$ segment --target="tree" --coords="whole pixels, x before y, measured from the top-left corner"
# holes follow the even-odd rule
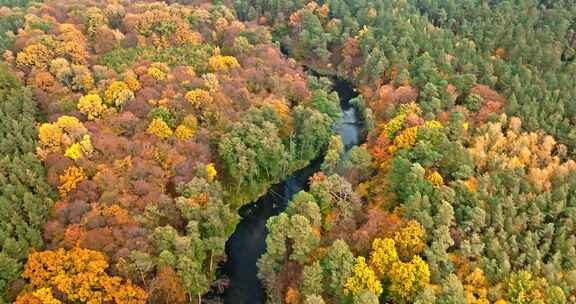
[[[450,274],[442,283],[438,298],[438,303],[446,304],[450,303],[459,304],[463,304],[467,303],[462,284],[458,278],[455,274]]]
[[[332,136],[329,143],[328,148],[321,167],[322,171],[329,175],[337,173],[338,169],[341,164],[342,155],[344,151],[344,147],[340,136]]]
[[[318,260],[312,264],[305,266],[303,270],[303,278],[302,295],[306,297],[309,296],[318,295],[322,294],[323,290],[323,270]]]
[[[417,221],[411,220],[408,224],[399,231],[394,234],[394,244],[400,258],[405,261],[409,260],[413,256],[418,254],[422,251],[425,246],[425,232],[422,227]]]
[[[413,303],[418,293],[428,286],[430,279],[430,272],[427,264],[416,254],[409,263],[405,263],[401,262],[393,264],[391,269],[388,275],[391,282],[388,288],[391,298],[398,303]]]
[[[327,284],[327,291],[340,299],[343,297],[342,288],[345,284],[347,279],[351,275],[354,264],[354,256],[346,243],[342,240],[336,240],[331,245],[325,257],[322,261],[322,266],[326,274]]]
[[[148,127],[147,132],[156,136],[163,139],[166,138],[170,137],[173,133],[169,126],[161,119],[159,118],[154,118]]]
[[[322,218],[319,207],[314,196],[306,192],[302,191],[294,195],[287,208],[285,212],[290,216],[298,214],[306,217],[309,221],[312,227],[316,228],[320,228],[322,223]]]
[[[361,256],[356,258],[352,276],[348,278],[344,287],[344,293],[347,294],[357,295],[365,291],[371,292],[377,296],[381,296],[379,295],[382,294],[383,290],[381,283],[374,272],[366,263],[364,257]]]
[[[130,89],[126,83],[122,81],[115,81],[110,84],[105,93],[104,101],[107,105],[111,106],[120,107],[133,100],[134,98],[134,93]]]
[[[5,65],[0,64],[0,151],[2,155],[0,159],[0,303],[4,300],[8,302],[13,301],[5,292],[10,283],[17,278],[22,270],[22,264],[31,249],[41,250],[43,248],[42,227],[48,218],[55,196],[46,179],[46,170],[35,154],[37,141],[36,124],[37,106],[30,90],[24,88],[8,70]]]
[[[380,303],[378,298],[373,292],[369,291],[364,291],[354,296],[353,301],[354,304],[376,304]]]
[[[75,247],[68,252],[61,248],[55,251],[36,252],[31,254],[26,264],[22,276],[29,281],[31,288],[38,290],[44,288],[52,288],[65,295],[68,300],[84,303],[89,303],[109,301],[115,303],[145,303],[147,296],[146,292],[128,282],[124,282],[118,277],[111,277],[105,272],[108,266],[105,256],[99,252]]]
[[[392,269],[392,267],[400,262],[395,246],[395,243],[393,239],[385,238],[387,239],[375,239],[372,244],[372,250],[369,261],[371,268],[375,271],[377,275],[381,278],[387,275]]]
[[[213,72],[217,72],[221,71],[225,72],[231,69],[237,68],[241,66],[239,64],[235,57],[231,56],[228,56],[217,55],[210,57],[210,58],[208,63]]]
[[[313,159],[318,155],[320,150],[327,145],[332,134],[332,130],[331,128],[334,122],[329,116],[318,111],[307,107],[296,106],[293,111],[294,128],[296,133],[295,138],[296,148],[294,152],[295,158],[299,160],[305,160],[307,161]]]
[[[318,245],[319,241],[319,237],[313,230],[308,219],[302,215],[297,214],[290,217],[290,227],[287,236],[293,240],[292,247],[292,251],[289,258],[302,264],[309,259],[311,253]]]

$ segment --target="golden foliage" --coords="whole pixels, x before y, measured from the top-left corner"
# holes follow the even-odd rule
[[[488,295],[488,288],[489,284],[484,275],[483,271],[479,268],[475,268],[472,272],[465,277],[463,286],[465,291],[467,302],[473,304],[489,304]]]
[[[79,100],[77,105],[78,109],[81,113],[85,114],[89,120],[93,120],[101,116],[102,114],[107,108],[103,103],[99,95],[95,94],[90,94],[88,95],[82,96]]]
[[[93,147],[91,142],[90,135],[86,134],[81,138],[83,139],[79,142],[81,149],[82,153],[89,156],[90,155],[91,155],[93,151]]]
[[[424,125],[425,128],[434,129],[438,129],[443,128],[443,126],[439,121],[435,120],[428,120],[430,121],[426,121]],[[469,124],[466,121],[465,125]]]
[[[406,118],[406,114],[398,114],[387,123],[382,126],[382,135],[387,137],[390,138],[398,131],[401,129],[404,124]]]
[[[474,138],[471,146],[468,150],[474,159],[478,171],[483,172],[495,169],[523,169],[528,175],[528,179],[538,191],[545,191],[550,189],[552,185],[552,178],[565,176],[576,169],[576,162],[570,160],[563,162],[562,157],[555,152],[565,150],[563,145],[557,144],[554,138],[543,133],[529,132],[522,132],[520,119],[513,117],[509,119],[503,115],[501,121],[508,121],[507,125],[502,123],[488,123],[481,128],[479,134]]]
[[[76,90],[84,90],[86,93],[94,88],[94,79],[90,71],[86,66],[80,65],[72,65],[72,69],[74,74],[72,81],[72,88]]]
[[[49,73],[44,71],[40,71],[34,75],[34,86],[46,91],[49,91],[54,88],[54,86],[56,83],[55,78]]]
[[[53,297],[52,292],[50,288],[41,288],[33,292],[33,295],[41,300],[43,304],[58,304],[63,303],[57,299]]]
[[[184,125],[180,125],[176,128],[175,133],[175,135],[178,139],[183,141],[191,139],[194,135],[194,131],[190,128]]]
[[[369,263],[371,267],[379,277],[383,277],[387,273],[388,273],[392,265],[399,262],[399,258],[395,246],[395,240],[388,238],[383,239],[375,238],[372,243],[372,251],[370,255]]]
[[[344,289],[344,294],[350,294],[355,295],[360,293],[365,290],[369,290],[379,297],[383,290],[381,283],[374,272],[366,263],[364,257],[360,256],[355,259],[356,260],[355,264],[353,268],[353,275],[347,279]]]
[[[171,136],[173,132],[170,128],[163,120],[159,118],[154,118],[148,127],[147,132],[156,136],[160,138],[167,138]]]
[[[198,121],[196,117],[194,115],[190,114],[185,116],[182,122],[182,125],[187,127],[193,131],[195,132],[198,126]]]
[[[420,253],[424,249],[425,245],[425,232],[422,226],[415,220],[410,220],[407,225],[398,231],[394,235],[394,242],[399,256],[404,260],[410,259],[413,256]]]
[[[65,41],[60,44],[56,50],[57,54],[62,55],[67,55],[72,62],[79,64],[85,63],[88,56],[88,53],[86,49],[85,45],[84,45],[77,41]]]
[[[30,281],[30,287],[38,290],[45,289],[55,289],[66,296],[69,301],[80,303],[97,304],[106,302],[128,304],[145,303],[147,296],[146,292],[128,282],[122,282],[122,278],[109,276],[105,271],[108,267],[106,257],[100,252],[76,247],[67,252],[63,249],[31,253],[27,262],[22,276]]]
[[[78,141],[82,140],[88,131],[76,117],[64,115],[58,118],[56,122],[52,123],[45,123],[40,126],[38,130],[39,140],[40,146],[38,147],[40,154],[48,152],[60,152],[63,146],[69,146]]]
[[[68,167],[64,172],[63,175],[59,176],[60,184],[61,184],[58,188],[59,192],[61,196],[65,196],[76,188],[78,184],[86,179],[86,176],[83,169],[75,166]]]
[[[154,79],[159,80],[165,80],[169,71],[169,67],[165,64],[157,63],[153,63],[147,70],[147,74],[153,77]]]
[[[22,295],[18,296],[18,297],[14,303],[17,304],[61,304],[62,302],[54,297],[52,293],[52,288],[40,288],[30,293],[26,293]]]
[[[394,138],[394,146],[400,149],[405,148],[411,147],[412,146],[416,143],[416,139],[418,130],[418,127],[411,127],[402,131],[399,135]]]
[[[185,96],[186,100],[190,102],[194,107],[199,108],[208,103],[212,102],[212,97],[208,91],[201,89],[196,89],[189,91]]]
[[[434,186],[439,187],[444,185],[444,180],[442,176],[436,171],[433,171],[427,178],[427,180],[431,182]]]
[[[82,157],[82,153],[80,144],[78,143],[74,143],[66,149],[64,156],[65,156],[73,160],[77,160],[81,158]]]
[[[177,45],[185,45],[187,44],[192,45],[196,45],[200,43],[202,39],[202,37],[200,33],[190,31],[190,30],[186,25],[182,23],[178,23],[174,35],[174,40]]]
[[[51,49],[46,46],[42,44],[31,44],[26,46],[22,51],[17,54],[16,58],[16,62],[18,66],[43,69],[46,69],[49,63],[54,57],[54,53]]]
[[[105,101],[107,104],[119,107],[128,102],[134,99],[134,94],[126,83],[122,81],[114,81],[108,88],[105,93]]]
[[[236,58],[232,56],[228,56],[216,55],[209,58],[209,65],[212,70],[212,71],[216,72],[221,71],[227,71],[236,68],[240,67],[240,66]]]
[[[469,179],[464,182],[465,186],[472,192],[477,192],[478,184],[477,179],[474,177],[470,177]]]
[[[39,127],[38,132],[39,140],[42,147],[49,151],[56,151],[60,149],[61,139],[64,133],[60,127],[55,124],[48,123],[44,123]]]
[[[392,138],[396,132],[400,131],[404,125],[408,116],[412,114],[416,114],[417,115],[421,113],[420,109],[416,103],[412,102],[410,103],[401,105],[399,111],[398,109],[398,114],[391,119],[387,123],[382,126],[382,136],[385,136],[389,138]],[[415,132],[415,130],[409,132]]]
[[[211,163],[206,166],[206,172],[208,181],[212,182],[215,178],[217,175],[217,171],[213,163]]]
[[[138,91],[141,87],[141,85],[136,74],[133,71],[129,70],[131,71],[127,71],[124,76],[124,81],[130,90],[134,92]]]
[[[421,257],[416,255],[412,259],[410,263],[406,263],[400,262],[393,265],[389,274],[390,284],[388,289],[392,298],[394,298],[396,303],[412,303],[417,293],[430,284],[430,271],[428,265],[423,261]]]
[[[290,108],[287,103],[285,99],[274,99],[269,101],[268,101],[283,122],[283,127],[280,131],[280,135],[283,137],[289,137],[293,130],[293,119],[290,113]]]
[[[50,73],[52,73],[58,80],[63,81],[67,78],[67,77],[72,76],[73,72],[69,62],[64,58],[59,58],[54,59],[50,63]]]
[[[87,130],[79,119],[73,116],[64,115],[59,117],[55,123],[59,127],[66,133],[75,138],[83,135],[87,133]]]

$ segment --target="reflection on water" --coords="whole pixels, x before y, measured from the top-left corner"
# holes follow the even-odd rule
[[[357,118],[356,110],[353,106],[348,109],[343,111],[343,115],[339,123],[335,126],[335,130],[341,137],[346,150],[348,150],[354,146],[359,144],[360,138],[360,127]]]
[[[313,161],[305,168],[298,171],[279,184],[274,186],[262,197],[257,202],[244,206],[239,212],[242,218],[235,231],[226,243],[226,252],[228,259],[221,272],[230,279],[230,287],[225,290],[224,297],[225,303],[236,304],[260,304],[265,302],[265,294],[262,284],[257,277],[257,268],[256,263],[258,259],[265,251],[265,241],[267,233],[266,224],[269,217],[277,215],[284,210],[293,195],[302,190],[307,190],[309,177],[319,170],[322,162],[322,156]],[[350,99],[358,96],[350,83],[339,79],[335,79],[334,89],[340,96],[343,115],[341,119],[335,126],[335,132],[340,135],[347,151],[361,142],[360,131],[362,126],[357,117],[356,109],[350,105]]]

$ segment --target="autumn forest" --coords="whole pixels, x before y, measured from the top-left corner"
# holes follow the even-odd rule
[[[569,0],[0,0],[0,304],[203,304],[576,304],[576,2]]]

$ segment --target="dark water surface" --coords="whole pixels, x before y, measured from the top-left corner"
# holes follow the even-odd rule
[[[306,167],[296,172],[281,183],[274,186],[262,197],[256,202],[245,206],[240,209],[239,213],[242,218],[235,231],[226,243],[226,252],[228,259],[222,268],[222,274],[230,278],[230,287],[224,292],[224,303],[229,304],[261,304],[265,302],[265,292],[262,284],[257,277],[257,268],[256,263],[259,257],[264,253],[266,248],[265,241],[267,234],[266,223],[269,218],[283,212],[292,196],[302,190],[308,190],[308,179],[315,173],[319,171],[323,156],[314,160]],[[340,96],[343,115],[340,121],[335,125],[335,131],[340,135],[347,150],[361,142],[361,131],[362,127],[355,108],[350,104],[350,100],[358,95],[350,82],[334,78],[334,89]]]

